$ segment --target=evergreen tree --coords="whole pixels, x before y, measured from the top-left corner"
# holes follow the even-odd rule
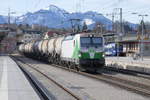
[[[127,33],[133,31],[132,27],[130,27],[128,22],[125,22],[123,26],[124,32]]]
[[[95,26],[93,31],[96,33],[99,33],[104,34],[106,32],[106,28],[105,25],[99,22],[96,22]]]
[[[86,22],[84,22],[83,25],[82,32],[86,32],[88,28],[86,24]]]
[[[78,32],[82,31],[80,30],[80,26],[78,24],[77,28],[77,32]]]

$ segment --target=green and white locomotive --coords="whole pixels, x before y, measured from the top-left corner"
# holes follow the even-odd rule
[[[61,58],[62,62],[68,62],[69,64],[78,65],[78,67],[82,70],[86,70],[95,71],[101,68],[105,65],[104,50],[104,40],[102,36],[97,36],[93,34],[78,34],[74,35],[66,36],[62,42],[61,54]]]
[[[62,65],[66,67],[82,70],[96,71],[99,69],[100,69],[105,66],[104,46],[104,41],[103,37],[95,34],[87,33],[83,33],[81,34],[67,35],[65,36],[53,37],[49,39],[45,40],[37,41],[20,45],[19,50],[20,52],[29,57],[31,57],[43,60],[44,61],[48,61],[48,62],[57,64]]]

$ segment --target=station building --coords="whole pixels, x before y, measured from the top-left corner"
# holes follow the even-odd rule
[[[118,40],[115,41],[123,45],[123,51],[126,55],[127,56],[133,56],[135,54],[141,54],[142,52],[143,56],[150,56],[150,40],[149,36],[143,36],[143,37],[139,35],[135,34],[129,34],[131,35],[126,35],[121,38],[122,39]]]
[[[42,35],[40,31],[32,30],[19,30],[21,29],[17,30],[18,36],[18,41],[22,43],[26,43],[30,42],[34,40],[37,41],[35,40],[40,40],[42,37]]]
[[[142,37],[141,35],[135,34],[126,34],[122,36],[117,35],[119,34],[112,33],[108,33],[103,35],[105,39],[105,43],[107,44],[108,43],[115,43],[123,45],[123,52],[125,55],[126,56],[132,56],[136,54],[141,54],[142,52],[143,56],[150,56],[150,36],[146,35]]]

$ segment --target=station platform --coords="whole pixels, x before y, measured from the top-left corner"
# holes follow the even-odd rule
[[[23,73],[14,61],[8,56],[0,56],[0,100],[40,100],[40,99],[38,95],[33,88]]]
[[[143,58],[143,60],[140,58],[136,60],[135,60],[131,57],[106,57],[106,66],[111,67],[117,67],[118,68],[131,70],[136,71],[142,72],[150,74],[150,57],[147,57]]]

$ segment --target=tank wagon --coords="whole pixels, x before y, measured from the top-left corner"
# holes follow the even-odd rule
[[[79,34],[63,36],[58,37],[54,37],[50,39],[46,40],[37,41],[33,43],[29,43],[20,45],[19,47],[19,51],[25,55],[29,55],[36,58],[47,61],[51,63],[60,64],[58,65],[63,65],[66,67],[72,68],[80,70],[98,71],[97,70],[102,68],[105,64],[104,47],[104,40],[102,36],[97,36],[93,34],[89,34],[85,33],[86,34]]]

